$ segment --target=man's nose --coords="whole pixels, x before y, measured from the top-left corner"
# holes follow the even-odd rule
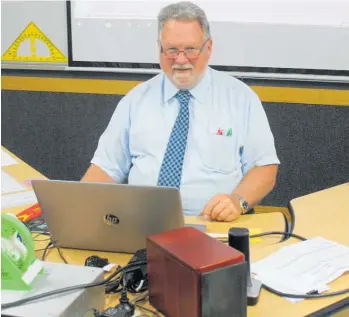
[[[189,61],[184,52],[181,51],[181,53],[180,51],[175,61],[177,65],[178,64],[188,64],[189,62]]]

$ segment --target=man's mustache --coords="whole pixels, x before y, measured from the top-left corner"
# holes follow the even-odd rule
[[[187,64],[175,64],[171,66],[172,70],[177,69],[192,69],[190,70],[194,69],[193,65]]]

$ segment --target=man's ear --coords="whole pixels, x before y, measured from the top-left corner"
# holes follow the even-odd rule
[[[206,45],[206,47],[209,57],[211,56],[212,52],[213,42],[211,38],[210,41],[209,39]]]
[[[159,53],[163,52],[162,51],[162,48],[161,43],[159,38],[157,41]]]

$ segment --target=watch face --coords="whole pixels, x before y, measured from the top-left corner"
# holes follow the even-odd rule
[[[242,202],[242,206],[246,211],[248,208],[248,203],[246,202]]]

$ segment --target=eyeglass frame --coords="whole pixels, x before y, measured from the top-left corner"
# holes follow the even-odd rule
[[[202,48],[193,48],[198,50],[198,53],[196,57],[189,58],[187,55],[188,52],[186,51],[189,49],[194,49],[192,48],[185,48],[184,50],[180,50],[175,48],[171,48],[172,50],[176,50],[176,56],[174,57],[168,57],[165,52],[166,52],[163,47],[160,41],[159,42],[161,49],[161,53],[163,53],[167,58],[172,59],[177,59],[180,53],[182,53],[187,57],[185,58],[192,59],[196,59],[199,57],[208,41],[211,39],[209,37],[203,44],[201,47]],[[167,50],[169,50],[168,48]]]

